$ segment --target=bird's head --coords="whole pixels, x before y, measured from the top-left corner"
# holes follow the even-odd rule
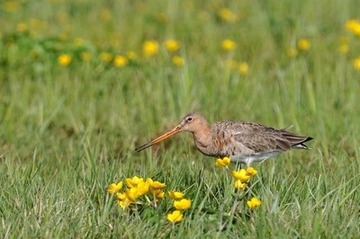
[[[200,113],[194,112],[195,113],[190,113],[183,117],[182,121],[181,122],[177,127],[178,127],[182,130],[180,131],[186,131],[194,133],[195,132],[202,129],[201,128],[205,125],[207,125],[207,123],[205,119]]]
[[[199,130],[205,125],[207,126],[207,123],[204,117],[199,113],[195,112],[196,113],[191,113],[184,116],[179,125],[159,136],[147,143],[135,149],[136,152],[138,152],[164,140],[171,137],[180,132],[185,131],[191,132],[193,133]]]

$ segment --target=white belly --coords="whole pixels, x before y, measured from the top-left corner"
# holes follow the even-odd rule
[[[231,156],[231,162],[236,163],[242,163],[248,165],[246,166],[250,166],[253,162],[260,162],[265,160],[271,157],[273,157],[279,154],[281,152],[279,151],[267,151],[269,152],[253,153],[255,154],[245,155],[239,155]]]

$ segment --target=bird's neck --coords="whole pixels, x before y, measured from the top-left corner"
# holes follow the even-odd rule
[[[214,147],[213,148],[213,143],[211,131],[211,128],[207,123],[202,129],[195,132],[193,132],[193,133],[195,144],[199,151],[201,151],[203,154],[212,156]]]

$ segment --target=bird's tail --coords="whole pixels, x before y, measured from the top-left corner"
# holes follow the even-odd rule
[[[306,144],[305,146],[305,142],[309,141],[313,139],[312,137],[304,136],[300,136],[289,133],[284,135],[289,141],[292,148],[305,149],[310,149]]]

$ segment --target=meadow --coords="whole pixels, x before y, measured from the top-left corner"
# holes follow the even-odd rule
[[[360,2],[351,0],[287,1],[283,0],[245,1],[143,1],[45,0],[31,1],[1,0],[0,5],[0,226],[0,238],[357,238],[360,233],[360,33]],[[215,159],[204,156],[195,149],[191,135],[185,133],[139,153],[133,151],[136,147],[179,123],[183,115],[193,111],[201,111],[210,122],[231,119],[257,122],[278,128],[292,127],[291,132],[314,137],[309,144],[312,150],[295,150],[253,166],[258,171],[243,199],[234,190],[234,182],[228,170],[215,166]],[[122,208],[114,196],[108,193],[109,184],[123,182],[123,191],[133,175],[167,184],[155,207],[145,200],[143,205],[133,203]],[[182,191],[192,206],[184,212],[180,222],[170,222],[166,216],[173,211],[173,201],[168,196],[169,190]],[[246,202],[253,195],[262,201],[258,208],[249,208]]]

